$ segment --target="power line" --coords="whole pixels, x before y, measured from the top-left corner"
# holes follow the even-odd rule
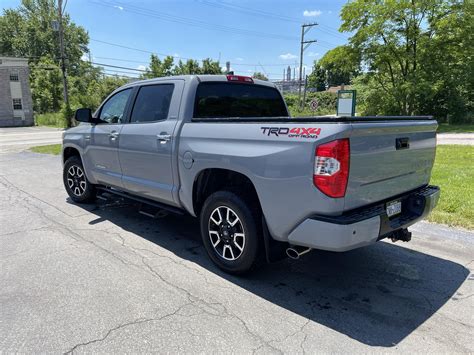
[[[161,56],[170,56],[174,58],[188,60],[196,60],[196,59],[185,57],[168,54],[153,51],[144,49],[141,49],[124,45],[100,40],[92,38],[90,38],[91,41],[109,45],[130,50],[132,50],[144,53],[153,54]],[[268,66],[286,66],[291,65],[288,63],[232,63],[232,66],[249,66],[253,67],[261,65]],[[147,62],[143,61],[130,60],[126,59],[109,57],[103,57],[95,56],[95,58],[126,62],[144,64],[148,64]],[[212,57],[208,59],[214,60]]]
[[[248,14],[259,17],[264,18],[276,19],[277,20],[301,24],[301,20],[294,18],[262,10],[248,8],[248,7],[238,5],[224,2],[214,2],[207,0],[202,0],[198,2],[204,5],[222,9],[233,12],[238,12]],[[346,40],[348,38],[337,30],[329,26],[321,24],[320,31],[329,35]]]
[[[190,60],[195,60],[197,59],[190,58],[174,55],[162,53],[159,52],[142,49],[137,48],[115,43],[100,40],[96,39],[90,38],[91,41],[109,45],[117,47],[136,51],[144,53],[152,54],[165,57],[168,56],[179,59]],[[120,59],[114,58],[114,60],[122,60]],[[203,59],[198,60],[202,62]],[[106,59],[106,56],[102,58]],[[210,59],[214,60],[215,59],[209,58]],[[144,62],[140,62],[138,63],[142,63]]]
[[[127,59],[117,58],[110,57],[94,56],[94,58],[101,59],[116,61],[125,62],[133,63],[144,64],[148,65],[148,62],[144,61],[131,60]]]
[[[167,14],[147,8],[140,7],[133,5],[116,2],[108,2],[104,1],[100,2],[96,1],[91,1],[92,3],[103,6],[115,8],[117,6],[119,6],[125,11],[148,17],[156,18],[167,21],[206,29],[215,31],[219,31],[229,33],[246,36],[253,36],[271,39],[294,40],[294,37],[270,33],[256,31],[216,24],[212,24],[204,21]]]
[[[281,15],[261,10],[247,8],[247,7],[237,5],[224,2],[218,2],[220,3],[213,2],[206,0],[201,0],[200,3],[209,6],[221,8],[230,11],[239,12],[262,17],[267,17],[289,22],[302,23],[299,20]]]
[[[114,68],[123,69],[140,72],[146,72],[146,70],[135,68],[131,68],[119,66],[105,64],[103,63],[91,62],[91,64],[98,65],[98,66],[102,66]]]

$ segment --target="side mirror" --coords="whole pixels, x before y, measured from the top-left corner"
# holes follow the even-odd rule
[[[84,122],[93,123],[92,113],[91,109],[87,108],[81,108],[76,110],[75,115],[74,117],[76,121],[80,122]]]

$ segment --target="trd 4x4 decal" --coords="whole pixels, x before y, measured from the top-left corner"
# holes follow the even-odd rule
[[[262,133],[267,136],[274,135],[276,136],[285,135],[291,138],[316,138],[320,135],[321,129],[312,127],[307,128],[301,127],[296,127],[292,128],[286,127],[261,127]]]

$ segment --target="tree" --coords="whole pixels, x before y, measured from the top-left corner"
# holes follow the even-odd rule
[[[222,69],[218,61],[214,61],[209,58],[207,58],[202,61],[202,68],[201,73],[204,74],[222,74]]]
[[[150,60],[150,64],[146,71],[142,76],[142,78],[146,79],[158,77],[171,76],[173,73],[173,64],[174,60],[172,56],[167,56],[161,61],[157,55],[152,54]]]
[[[53,30],[52,22],[58,19],[56,5],[54,0],[23,0],[17,9],[6,9],[0,17],[0,53],[7,56],[28,57],[30,66],[30,78],[34,108],[38,112],[58,111],[62,104],[62,84],[59,63],[59,46],[58,33]],[[82,63],[81,57],[87,48],[88,36],[85,29],[72,23],[69,16],[65,14],[63,20],[64,36],[65,40],[66,66],[69,75],[78,75]]]
[[[313,88],[314,88],[318,91],[325,91],[327,87],[327,81],[326,72],[319,63],[320,62],[316,61],[314,63],[313,69],[311,73],[308,77],[308,87]]]
[[[177,65],[174,66],[174,62],[173,57],[167,56],[162,62],[157,56],[152,54],[150,60],[150,65],[145,74],[142,75],[142,78],[150,78],[174,75],[206,74],[221,74],[222,70],[218,61],[214,61],[209,58],[202,60],[202,67],[197,60],[189,59],[185,62],[179,60]]]
[[[182,62],[180,59],[178,63],[175,67],[174,70],[174,74],[177,75],[201,74],[201,68],[199,67],[199,63],[195,60],[189,59],[185,62]]]
[[[350,84],[353,78],[359,74],[360,70],[360,58],[358,52],[349,46],[345,45],[343,46],[339,46],[329,51],[319,60],[314,62],[313,70],[308,79],[308,86],[316,88],[318,91],[322,91],[331,86],[337,86],[343,84]]]
[[[341,30],[355,33],[350,40],[350,47],[360,55],[364,73],[357,81],[358,89],[375,94],[364,102],[365,113],[376,114],[400,114],[404,115],[433,113],[439,115],[439,108],[446,116],[452,109],[462,116],[472,110],[473,44],[472,6],[469,1],[453,0],[409,0],[391,1],[369,0],[355,0],[344,5],[341,14],[343,22]]]
[[[252,76],[253,78],[263,80],[268,81],[268,79],[263,73],[259,72],[255,72]]]
[[[35,111],[42,113],[47,112],[58,112],[61,108],[63,99],[62,86],[62,76],[60,68],[56,61],[49,57],[45,56],[38,61],[30,64],[30,82],[32,94],[33,104]]]
[[[41,58],[46,56],[54,60],[58,63],[60,55],[58,33],[53,30],[52,22],[58,20],[57,10],[56,5],[54,0],[22,0],[21,5],[16,9],[6,9],[0,17],[0,54],[8,56],[28,57],[32,63],[40,62]],[[72,23],[68,14],[65,14],[63,18],[65,51],[67,58],[67,69],[73,71],[76,66],[80,63],[82,55],[87,48],[89,38],[85,29]]]

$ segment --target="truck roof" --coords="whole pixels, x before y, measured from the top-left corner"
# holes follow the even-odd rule
[[[137,86],[138,85],[158,83],[162,81],[173,79],[180,79],[188,82],[196,80],[200,82],[210,82],[208,81],[217,82],[228,82],[227,75],[210,75],[207,74],[203,75],[182,75],[161,77],[143,80],[135,81],[125,85],[120,88]],[[254,78],[252,78],[253,82],[256,84],[271,87],[277,87],[271,82],[262,80]]]

